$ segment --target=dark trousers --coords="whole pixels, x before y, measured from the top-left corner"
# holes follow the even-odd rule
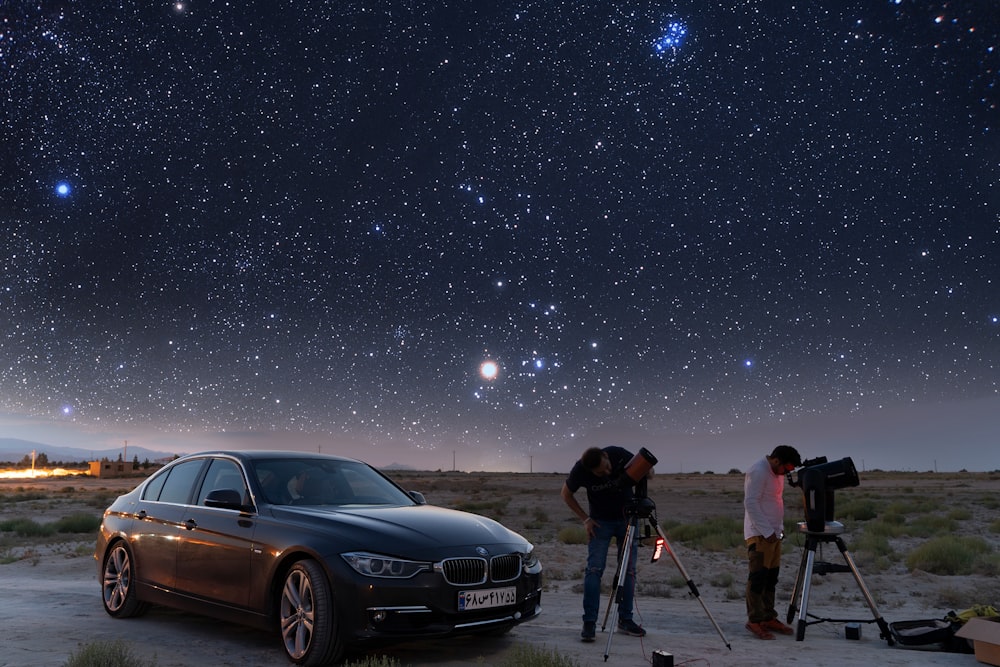
[[[746,540],[749,570],[746,591],[746,601],[748,620],[754,624],[777,618],[778,614],[775,608],[775,595],[780,566],[781,541],[767,542],[761,537],[753,537]]]

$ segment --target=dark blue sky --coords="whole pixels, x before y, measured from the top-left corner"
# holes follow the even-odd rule
[[[884,447],[891,462],[914,415],[960,415],[947,448],[970,452],[967,467],[996,469],[966,408],[999,401],[1000,353],[1000,15],[995,2],[837,1],[705,3],[527,3],[495,7],[465,2],[192,2],[168,3],[5,2],[0,7],[0,123],[0,244],[0,408],[10,435],[23,423],[59,426],[59,438],[130,438],[200,448],[222,432],[289,446],[321,447],[385,464],[401,458],[445,468],[459,451],[476,467],[520,469],[528,456],[570,464],[584,444],[615,438],[648,445],[666,460],[700,459],[688,467],[730,469],[779,439],[807,450],[838,443],[810,442],[811,424],[853,424],[839,443],[847,453]],[[486,360],[498,364],[495,378],[479,373]]]

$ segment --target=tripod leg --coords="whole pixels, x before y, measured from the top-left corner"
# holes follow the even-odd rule
[[[613,578],[613,586],[608,601],[602,625],[602,631],[606,630],[610,614],[613,606],[619,601],[620,595],[619,593],[623,586],[625,578],[627,574],[627,564],[623,563],[623,554],[628,553],[619,549],[619,556],[615,574]],[[637,528],[630,522],[627,527],[624,544],[629,545],[634,541],[634,532]]]
[[[606,647],[604,655],[605,663],[608,659],[615,630],[618,611],[618,603],[621,597],[628,569],[637,528],[637,519],[629,522],[626,532],[625,539],[620,552],[614,587],[609,598],[608,605],[602,630],[606,628],[609,616],[611,614],[611,628],[608,632]]]
[[[697,587],[688,574],[680,560],[671,547],[663,531],[655,521],[650,520],[651,525],[654,527],[658,535],[663,542],[663,546],[670,555],[672,559],[688,586],[691,593],[698,601],[711,622],[727,647],[731,650],[731,646],[722,629],[716,621],[703,600],[700,595]]]
[[[804,638],[805,631],[807,624],[806,620],[811,583],[811,578],[815,557],[816,542],[808,539],[804,554],[805,563],[803,568],[799,575],[802,580],[801,591],[801,597],[798,612],[798,619],[796,627],[796,640],[801,642]]]
[[[803,549],[802,556],[796,577],[786,618],[786,623],[790,625],[795,617],[798,610],[796,603],[802,588],[804,575],[806,571],[806,562],[807,550]]]
[[[888,625],[879,612],[873,597],[866,586],[854,561],[847,549],[845,544],[842,539],[838,537],[835,542],[851,571],[865,599],[881,632],[881,636],[887,640],[889,646],[893,645],[894,641]]]

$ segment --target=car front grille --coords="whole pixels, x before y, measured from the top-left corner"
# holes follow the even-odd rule
[[[485,583],[487,579],[487,560],[482,558],[457,558],[443,560],[440,566],[443,575],[447,582],[453,585],[475,585]],[[489,579],[495,582],[502,582],[509,581],[519,578],[521,571],[521,558],[519,554],[507,554],[490,559],[488,571]]]
[[[493,558],[490,563],[490,576],[493,581],[498,582],[514,580],[520,575],[521,569],[521,558],[519,554],[507,554],[509,555],[498,556]]]
[[[479,558],[458,558],[445,560],[441,564],[442,574],[448,583],[455,585],[472,585],[484,583],[486,579],[486,560]]]

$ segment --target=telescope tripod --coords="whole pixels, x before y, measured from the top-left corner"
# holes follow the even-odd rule
[[[619,550],[620,556],[615,577],[615,583],[609,599],[602,627],[603,632],[608,626],[609,615],[612,629],[608,634],[604,660],[608,661],[617,618],[618,606],[624,595],[624,584],[632,551],[635,545],[641,521],[645,520],[646,530],[646,537],[651,537],[654,530],[658,537],[651,562],[656,562],[664,549],[670,555],[689,588],[690,593],[697,599],[711,622],[727,647],[731,650],[731,646],[723,631],[710,612],[700,596],[699,591],[670,545],[664,533],[658,524],[655,511],[655,504],[647,497],[641,496],[634,499],[626,508],[628,523],[623,548]]]
[[[807,530],[807,525],[804,521],[798,524],[798,530],[807,536],[789,607],[786,622],[791,625],[797,613],[797,622],[795,626],[796,640],[802,642],[807,625],[830,621],[840,622],[876,623],[880,630],[880,636],[887,640],[889,646],[893,645],[894,641],[887,623],[880,614],[874,601],[840,535],[843,531],[843,525],[838,522],[826,522],[824,532],[812,532]],[[808,607],[812,574],[823,575],[836,572],[851,572],[862,593],[873,616],[872,620],[822,618],[808,613]],[[815,560],[817,545],[835,543],[847,565],[843,565]],[[817,620],[807,621],[807,616]]]

